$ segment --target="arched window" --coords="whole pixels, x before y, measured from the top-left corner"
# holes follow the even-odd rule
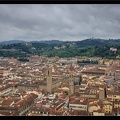
[[[49,69],[48,71],[48,77],[49,75]]]

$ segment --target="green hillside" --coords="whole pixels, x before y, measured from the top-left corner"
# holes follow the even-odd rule
[[[47,42],[49,41],[40,42],[42,41],[26,42],[17,43],[15,40],[16,43],[14,43],[8,42],[11,44],[7,44],[8,43],[4,42],[5,44],[0,44],[0,56],[5,57],[13,57],[17,58],[21,60],[22,59],[27,59],[32,55],[46,55],[49,57],[59,56],[60,57],[70,57],[79,56],[83,56],[94,57],[92,56],[104,57],[112,59],[115,59],[116,57],[116,56],[120,55],[120,40],[111,40],[93,39],[85,39],[87,40],[79,41],[61,41],[55,40]],[[116,53],[111,51],[110,50],[111,47],[117,48],[117,52]]]

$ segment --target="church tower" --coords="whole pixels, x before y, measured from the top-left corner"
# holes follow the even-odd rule
[[[74,81],[73,70],[72,63],[70,67],[70,71],[69,84],[69,95],[74,94]]]
[[[115,81],[120,81],[120,70],[116,70],[115,77]]]
[[[48,68],[46,72],[47,82],[47,92],[52,93],[52,68]]]
[[[103,88],[99,88],[99,100],[102,101],[105,99],[105,89]]]

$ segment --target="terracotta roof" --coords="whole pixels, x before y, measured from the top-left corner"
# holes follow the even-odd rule
[[[32,111],[36,111],[45,112],[49,112],[49,108],[43,107],[34,107],[34,106],[29,109]]]
[[[14,112],[15,111],[5,110],[0,110],[0,115],[7,116],[11,116]]]
[[[15,101],[12,99],[6,99],[8,100],[4,100],[2,103],[2,106],[5,105],[9,106]]]
[[[93,112],[104,113],[104,109],[99,109],[97,110],[93,110]]]
[[[57,89],[53,92],[56,93],[62,93],[64,91],[61,89]]]
[[[29,113],[29,114],[26,115],[28,116],[42,116],[42,114],[33,113]]]

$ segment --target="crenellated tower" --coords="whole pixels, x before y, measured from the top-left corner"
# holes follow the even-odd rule
[[[74,79],[73,72],[74,74],[72,63],[70,66],[70,70],[69,83],[69,95],[74,94]]]
[[[47,82],[47,92],[52,93],[52,68],[47,68],[46,72]]]

